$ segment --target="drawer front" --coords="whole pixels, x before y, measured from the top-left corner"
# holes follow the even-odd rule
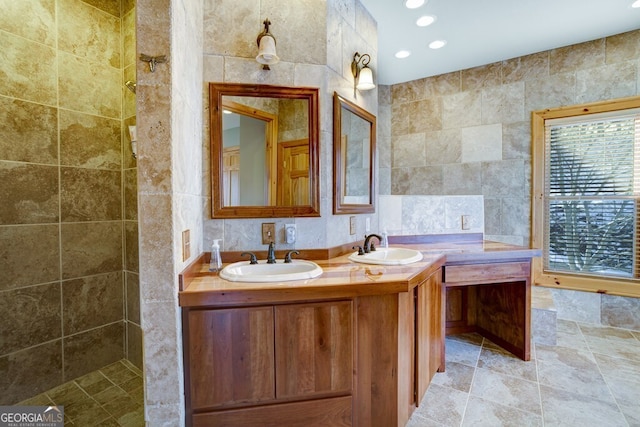
[[[449,266],[445,266],[444,279],[445,283],[494,283],[502,281],[509,281],[518,278],[527,280],[530,276],[530,262],[509,262],[505,263],[499,263],[477,264]]]

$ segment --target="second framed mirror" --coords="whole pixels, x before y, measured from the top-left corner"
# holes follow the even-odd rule
[[[333,114],[334,153],[333,158],[334,187],[333,196],[333,214],[347,214],[370,213],[375,212],[374,200],[375,196],[375,158],[376,136],[376,117],[357,105],[334,93]]]

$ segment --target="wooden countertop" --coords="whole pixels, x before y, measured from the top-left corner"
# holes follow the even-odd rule
[[[529,259],[540,255],[540,251],[523,247],[481,240],[465,241],[454,239],[431,239],[426,236],[390,236],[390,245],[413,248],[422,252],[424,257],[422,261],[402,266],[387,266],[362,264],[353,262],[348,259],[349,253],[323,260],[314,261],[323,268],[323,274],[315,279],[268,283],[229,282],[208,271],[208,254],[203,254],[180,275],[181,290],[179,294],[179,302],[181,306],[223,306],[250,305],[279,302],[287,302],[317,299],[337,299],[391,293],[408,292],[444,265],[469,264]]]

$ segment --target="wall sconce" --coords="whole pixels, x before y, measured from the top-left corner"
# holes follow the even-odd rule
[[[279,58],[276,53],[276,41],[274,36],[269,31],[269,26],[271,24],[268,18],[263,22],[264,26],[264,30],[257,36],[257,42],[259,49],[258,55],[255,60],[263,65],[262,70],[270,70],[269,66],[279,62]]]
[[[129,127],[128,125],[130,138],[131,143],[132,155],[134,159],[137,159],[137,137],[136,126],[134,125],[130,125]]]
[[[354,96],[356,89],[363,91],[375,88],[375,85],[373,81],[373,75],[372,71],[368,66],[370,59],[370,55],[368,54],[360,55],[357,51],[354,55],[351,65],[351,69],[354,80]]]

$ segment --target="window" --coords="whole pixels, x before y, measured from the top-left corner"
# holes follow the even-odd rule
[[[536,261],[534,281],[538,284],[626,295],[640,296],[640,278],[638,214],[640,190],[640,97],[534,112],[532,116],[534,209],[533,244],[543,252],[542,260]]]

